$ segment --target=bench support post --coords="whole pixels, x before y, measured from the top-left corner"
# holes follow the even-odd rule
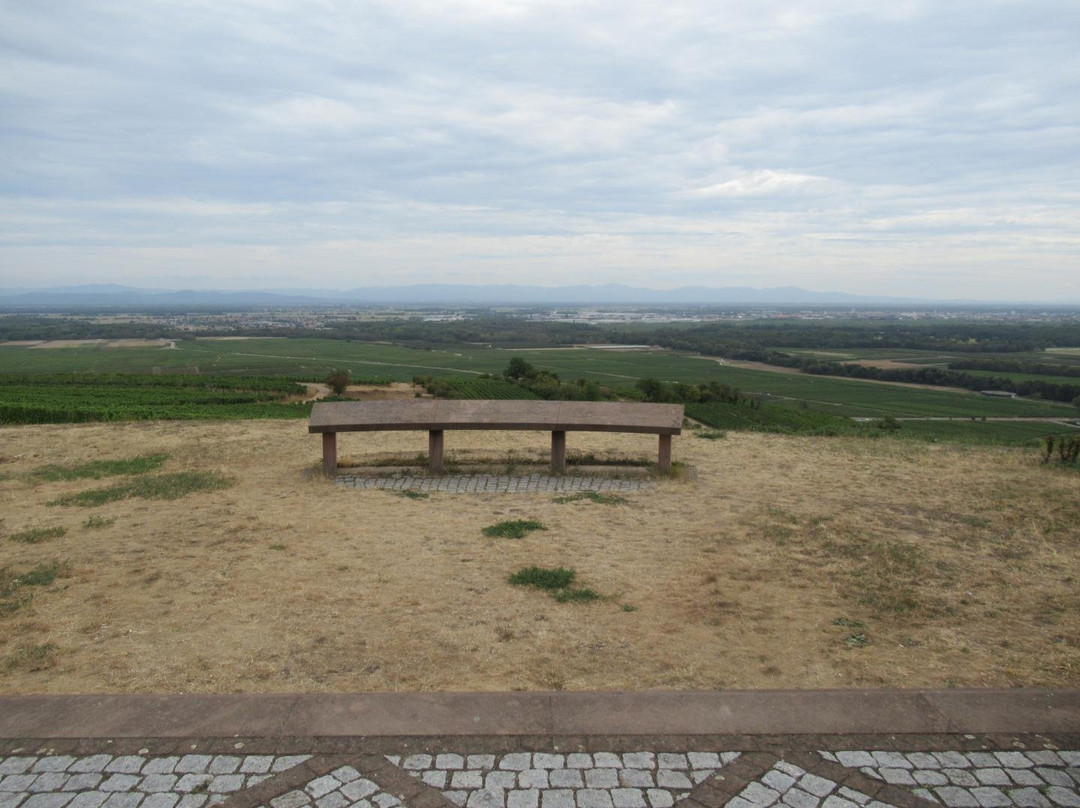
[[[658,462],[658,467],[661,472],[669,472],[671,468],[672,442],[672,436],[669,434],[661,434],[659,437]]]
[[[429,472],[434,474],[441,473],[443,468],[444,430],[429,430],[429,437],[428,466]]]
[[[337,468],[337,444],[335,432],[322,432],[322,439],[323,461],[323,470],[326,475],[332,476],[336,474]]]
[[[551,464],[552,472],[558,474],[565,473],[566,467],[566,431],[553,431],[551,445]]]

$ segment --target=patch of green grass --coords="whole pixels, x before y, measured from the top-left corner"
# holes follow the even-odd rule
[[[278,551],[283,551],[287,549],[286,545],[282,543],[269,544],[268,549]]]
[[[629,500],[622,496],[611,494],[604,494],[593,491],[585,491],[571,495],[554,498],[553,502],[559,504],[564,504],[579,501],[589,501],[598,504],[615,505],[628,504]]]
[[[838,617],[832,621],[832,624],[836,626],[846,627],[856,629],[864,628],[864,623],[846,618],[842,617]]]
[[[602,595],[591,588],[585,587],[580,588],[576,587],[567,587],[567,588],[555,591],[552,595],[558,603],[573,602],[589,602],[603,599]]]
[[[570,568],[543,568],[535,566],[530,566],[522,568],[510,576],[509,581],[512,585],[529,586],[549,591],[566,588],[572,584],[576,576],[576,571]]]
[[[592,588],[573,586],[576,576],[576,571],[569,568],[545,568],[532,566],[522,568],[510,576],[509,580],[511,584],[536,588],[549,592],[558,603],[573,602],[590,602],[609,599]],[[633,607],[623,610],[632,611]]]
[[[490,526],[482,528],[482,533],[486,536],[490,537],[518,539],[523,537],[532,531],[548,529],[541,522],[534,520],[507,520]]]
[[[59,646],[51,643],[37,645],[21,645],[16,648],[15,652],[9,655],[4,662],[4,668],[8,671],[19,669],[30,671],[38,671],[50,668],[55,665],[55,656]]]
[[[633,612],[637,610],[637,607],[633,606],[634,605],[627,603],[621,604],[621,610],[625,612]]]
[[[178,499],[193,493],[219,490],[231,486],[235,481],[216,472],[196,471],[188,471],[162,475],[137,478],[127,483],[97,489],[93,489],[62,497],[47,503],[51,505],[75,505],[85,507],[92,507],[127,498],[162,499],[167,500]]]
[[[66,534],[67,530],[65,527],[60,526],[49,528],[35,528],[11,534],[8,538],[12,541],[31,544],[36,544],[48,539],[61,537]]]
[[[715,440],[722,439],[727,437],[727,433],[725,430],[717,429],[703,429],[693,432],[700,438],[711,440]]]
[[[117,517],[102,517],[94,515],[89,517],[84,521],[83,526],[86,529],[99,529],[113,525],[116,521]]]
[[[64,481],[89,478],[96,479],[111,476],[143,474],[158,470],[168,458],[169,454],[152,454],[117,460],[100,460],[77,465],[51,465],[43,467],[32,472],[32,476],[43,481]]]
[[[402,497],[417,500],[430,498],[428,493],[411,490],[404,490],[397,493]]]
[[[69,577],[71,567],[65,562],[52,561],[41,563],[28,571],[20,574],[9,567],[0,568],[0,615],[14,612],[28,604],[32,598],[31,594],[25,591],[26,587],[50,586],[58,577]]]
[[[850,649],[853,648],[864,647],[872,643],[868,634],[864,632],[858,632],[845,637],[844,642],[845,646]]]

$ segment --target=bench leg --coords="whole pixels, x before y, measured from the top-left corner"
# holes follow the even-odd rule
[[[672,435],[659,434],[658,467],[661,472],[669,472],[671,468],[672,444]]]
[[[323,463],[323,470],[326,475],[332,476],[336,474],[337,468],[337,444],[335,432],[323,432],[322,437]]]
[[[444,434],[443,430],[429,430],[429,452],[428,450],[429,461],[428,466],[429,472],[434,474],[441,473],[443,469],[443,460]]]
[[[551,445],[551,464],[552,472],[558,474],[565,473],[566,467],[566,431],[553,431]]]

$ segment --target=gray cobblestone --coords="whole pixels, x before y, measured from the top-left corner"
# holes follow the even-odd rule
[[[45,793],[31,795],[26,801],[22,803],[23,808],[63,808],[72,798],[72,794],[68,793]]]
[[[567,756],[566,763],[567,768],[582,769],[592,768],[594,766],[591,754],[581,753],[572,753]]]
[[[533,758],[533,768],[538,769],[561,769],[565,767],[565,757],[561,754],[534,753]]]
[[[651,788],[656,786],[655,779],[651,770],[647,770],[636,768],[627,768],[618,771],[618,777],[619,785],[626,787],[645,788]]]
[[[575,808],[574,796],[574,792],[570,790],[560,789],[549,789],[543,792],[541,799],[541,804],[542,808]]]
[[[586,788],[593,789],[613,788],[619,786],[618,770],[613,768],[595,768],[584,771],[585,782]]]
[[[445,789],[448,772],[438,770],[424,771],[421,776],[422,781],[426,784],[440,790]]]
[[[461,789],[465,789],[469,790],[483,787],[483,774],[479,771],[459,770],[451,772],[450,788],[456,790]]]
[[[518,786],[522,789],[543,789],[549,787],[548,778],[548,771],[544,769],[534,769],[523,770],[518,776]],[[481,776],[476,773],[477,779]]]
[[[608,752],[598,752],[593,754],[594,766],[597,768],[610,768],[617,769],[623,767],[623,762],[619,755]]]
[[[137,775],[118,773],[112,775],[100,785],[100,790],[107,792],[127,792],[132,790],[139,782],[141,778]]]
[[[242,761],[240,757],[227,755],[218,755],[212,760],[207,769],[207,772],[213,774],[231,774],[237,771]]]
[[[184,755],[177,763],[174,768],[174,771],[181,774],[192,773],[204,773],[213,757],[206,755]]]
[[[378,791],[378,786],[373,782],[365,778],[361,778],[344,785],[341,789],[342,793],[351,801],[355,802],[366,798],[374,794]]]
[[[792,788],[783,795],[782,801],[793,808],[817,808],[821,801],[819,798],[801,789],[796,788]]]
[[[154,758],[149,760],[143,767],[141,771],[142,775],[167,774],[172,774],[176,766],[179,761],[179,757],[174,756],[170,757]]]
[[[274,760],[273,756],[267,755],[253,755],[245,757],[240,767],[239,772],[246,774],[264,774],[269,772]]]
[[[494,768],[495,764],[495,755],[484,754],[482,755],[468,755],[466,763],[467,768],[472,769],[489,770]]]
[[[647,798],[651,808],[671,808],[674,804],[674,799],[671,793],[662,789],[651,789],[646,792]]]
[[[179,795],[171,793],[154,793],[146,797],[140,808],[175,808],[176,804],[180,799]]]
[[[335,486],[365,490],[416,491],[434,493],[548,493],[590,491],[606,492],[611,491],[627,492],[645,490],[653,486],[650,480],[597,477],[559,476],[536,474],[528,477],[485,474],[451,475],[439,477],[363,477],[351,475],[340,475],[335,478]]]
[[[538,808],[540,791],[538,789],[510,790],[506,796],[506,808]]]
[[[1080,808],[1080,795],[1073,789],[1069,789],[1056,786],[1052,786],[1046,789],[1045,794],[1052,802],[1065,808]]]
[[[125,793],[115,793],[111,794],[103,805],[103,808],[137,808],[144,798],[144,794],[127,792]]]
[[[340,791],[335,791],[316,800],[315,803],[318,808],[343,808],[349,804],[349,801],[344,797]]]
[[[582,771],[578,769],[563,769],[559,770],[554,770],[549,773],[549,786],[555,788],[580,788],[584,787],[584,781]]]
[[[302,791],[298,790],[294,790],[270,800],[271,808],[299,808],[310,803],[310,797]]]
[[[63,786],[63,790],[80,792],[94,790],[103,779],[103,775],[96,773],[83,773],[79,774],[70,775],[67,781]]]
[[[32,757],[27,757],[13,756],[0,761],[0,775],[17,774],[27,773],[37,760]]]
[[[647,804],[645,796],[645,790],[637,788],[619,788],[610,790],[614,808],[647,808]]]
[[[51,771],[38,775],[27,791],[33,792],[41,792],[60,791],[70,778],[70,776],[60,771]]]
[[[75,757],[65,755],[63,756],[49,756],[40,758],[30,771],[42,773],[50,773],[65,772],[75,761]]]
[[[438,754],[435,759],[435,768],[450,770],[463,769],[465,764],[465,760],[463,756],[455,754]]]
[[[96,791],[89,791],[76,794],[67,808],[99,808],[109,796],[105,793]]]
[[[605,789],[593,789],[587,788],[576,791],[576,800],[578,808],[613,808],[613,801],[609,790]]]
[[[503,756],[499,764],[500,769],[521,771],[531,768],[531,754],[527,753],[512,753]]]
[[[103,754],[90,756],[77,759],[69,768],[69,772],[74,773],[101,773],[112,760],[112,756]]]
[[[146,762],[146,759],[140,756],[121,756],[113,759],[111,763],[105,767],[105,772],[112,773],[132,774],[139,773]]]

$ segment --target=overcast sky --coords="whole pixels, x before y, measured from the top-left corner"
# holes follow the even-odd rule
[[[107,282],[162,288],[338,288],[432,282],[478,283],[797,286],[862,293],[1009,300],[1080,300],[1080,4],[1073,0],[833,2],[413,0],[190,0],[168,3],[145,0],[0,0],[0,288]]]

